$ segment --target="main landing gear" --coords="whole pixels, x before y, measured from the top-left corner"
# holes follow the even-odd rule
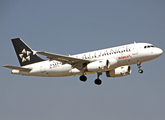
[[[88,79],[87,78],[85,75],[81,75],[79,79],[84,82]]]
[[[97,73],[97,79],[93,82],[97,85],[101,85],[102,83],[102,82],[99,78],[100,75],[102,75],[102,73]],[[81,75],[79,79],[84,82],[88,79],[87,78],[85,75]]]
[[[139,63],[141,62],[137,63],[138,68],[140,69],[138,71],[141,75],[143,72],[143,70],[139,68],[141,68],[141,63]]]
[[[97,85],[101,85],[102,83],[102,82],[99,78],[100,75],[102,75],[102,73],[97,73],[97,79],[93,82]]]

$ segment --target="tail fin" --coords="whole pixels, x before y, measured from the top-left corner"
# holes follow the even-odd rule
[[[25,42],[24,44],[24,41],[19,38],[14,38],[16,39],[12,39],[12,42],[15,49],[15,51],[17,55],[20,65],[23,66],[34,63],[42,61],[45,61],[42,59],[37,55],[36,54]]]

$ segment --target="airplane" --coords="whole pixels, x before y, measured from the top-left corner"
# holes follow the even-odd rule
[[[134,42],[133,44],[129,44],[105,49],[88,52],[74,55],[67,55],[69,56],[57,54],[43,51],[37,51],[33,50],[20,38],[15,38],[10,40],[12,41],[12,42],[21,67],[6,65],[2,66],[7,68],[14,69],[10,72],[13,74],[28,76],[52,77],[60,77],[73,76],[80,75],[79,79],[84,82],[87,80],[86,74],[90,74],[97,73],[97,79],[93,81],[96,85],[100,85],[103,83],[102,82],[99,77],[101,76],[104,71],[106,73],[106,77],[119,77],[126,76],[131,74],[131,69],[130,65],[135,64],[137,64],[138,68],[138,72],[142,74],[144,72],[141,68],[141,63],[149,61],[154,59],[162,55],[163,51],[163,50],[157,47],[154,47],[152,44],[148,43],[138,43]],[[45,56],[49,59],[45,60],[38,56],[38,54]]]

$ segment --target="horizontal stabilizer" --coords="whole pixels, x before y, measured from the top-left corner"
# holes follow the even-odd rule
[[[33,69],[27,68],[19,67],[7,65],[2,66],[4,67],[17,70],[24,71],[31,71]]]

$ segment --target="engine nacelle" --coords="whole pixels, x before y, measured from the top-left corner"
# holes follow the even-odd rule
[[[131,67],[129,66],[123,66],[119,67],[115,69],[108,71],[106,71],[106,76],[109,77],[120,77],[128,75],[131,73]]]
[[[109,68],[109,61],[107,60],[101,60],[97,61],[90,63],[86,66],[86,70],[91,72],[99,70],[103,70],[104,69]]]
[[[109,65],[108,63],[108,68],[111,68],[109,67],[114,68],[115,68],[115,67],[117,64],[117,60],[114,58],[110,58],[112,59],[108,59]]]

